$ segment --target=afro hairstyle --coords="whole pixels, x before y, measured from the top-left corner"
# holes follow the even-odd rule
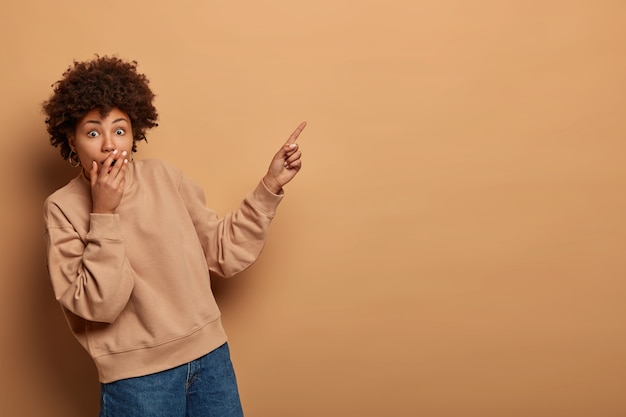
[[[146,140],[145,131],[157,126],[158,114],[153,104],[154,94],[149,87],[149,80],[145,75],[137,72],[137,61],[127,62],[117,57],[97,56],[94,60],[80,62],[76,61],[64,72],[62,79],[53,84],[53,95],[41,105],[46,116],[45,122],[52,146],[59,147],[63,158],[68,159],[70,155],[69,135],[73,135],[77,124],[86,114],[96,108],[104,118],[113,108],[118,108],[128,115],[132,124],[133,142],[132,152],[136,152],[136,141]]]

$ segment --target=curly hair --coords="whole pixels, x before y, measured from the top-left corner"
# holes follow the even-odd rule
[[[131,122],[133,137],[132,151],[136,152],[136,141],[146,140],[145,131],[157,126],[158,114],[153,104],[154,94],[149,87],[149,80],[145,75],[137,72],[137,61],[126,62],[116,57],[96,57],[93,61],[75,62],[64,73],[62,79],[53,84],[53,95],[41,105],[46,116],[45,122],[52,146],[59,147],[63,158],[67,160],[71,152],[68,136],[74,134],[76,125],[86,114],[96,108],[104,118],[115,107],[128,114]]]

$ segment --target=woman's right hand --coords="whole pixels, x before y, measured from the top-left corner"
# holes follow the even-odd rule
[[[115,149],[107,158],[101,166],[96,161],[92,161],[90,176],[92,200],[92,213],[107,214],[113,214],[116,210],[120,203],[123,195],[125,184],[125,175],[128,163],[127,154],[126,150],[120,153]]]

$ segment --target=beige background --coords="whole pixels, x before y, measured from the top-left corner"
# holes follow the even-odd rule
[[[236,279],[214,284],[229,334],[245,409],[248,416],[483,416],[626,416],[626,352],[625,212],[626,5],[623,1],[433,0],[175,1],[20,1],[1,4],[0,119],[1,132],[1,280],[0,415],[95,417],[99,404],[95,368],[69,332],[47,282],[42,244],[41,204],[46,196],[76,174],[48,143],[39,106],[70,62],[110,53],[138,61],[158,96],[160,125],[140,147],[138,157],[160,157],[176,164],[205,187],[211,207],[222,213],[234,208],[262,176],[272,154],[301,119],[310,122],[300,141],[305,157],[302,173],[289,186],[261,261]]]

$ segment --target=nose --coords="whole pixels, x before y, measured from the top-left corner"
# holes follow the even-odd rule
[[[103,137],[102,146],[102,151],[105,152],[110,152],[114,150],[115,148],[115,144],[111,135],[107,133],[104,133],[102,137]]]

